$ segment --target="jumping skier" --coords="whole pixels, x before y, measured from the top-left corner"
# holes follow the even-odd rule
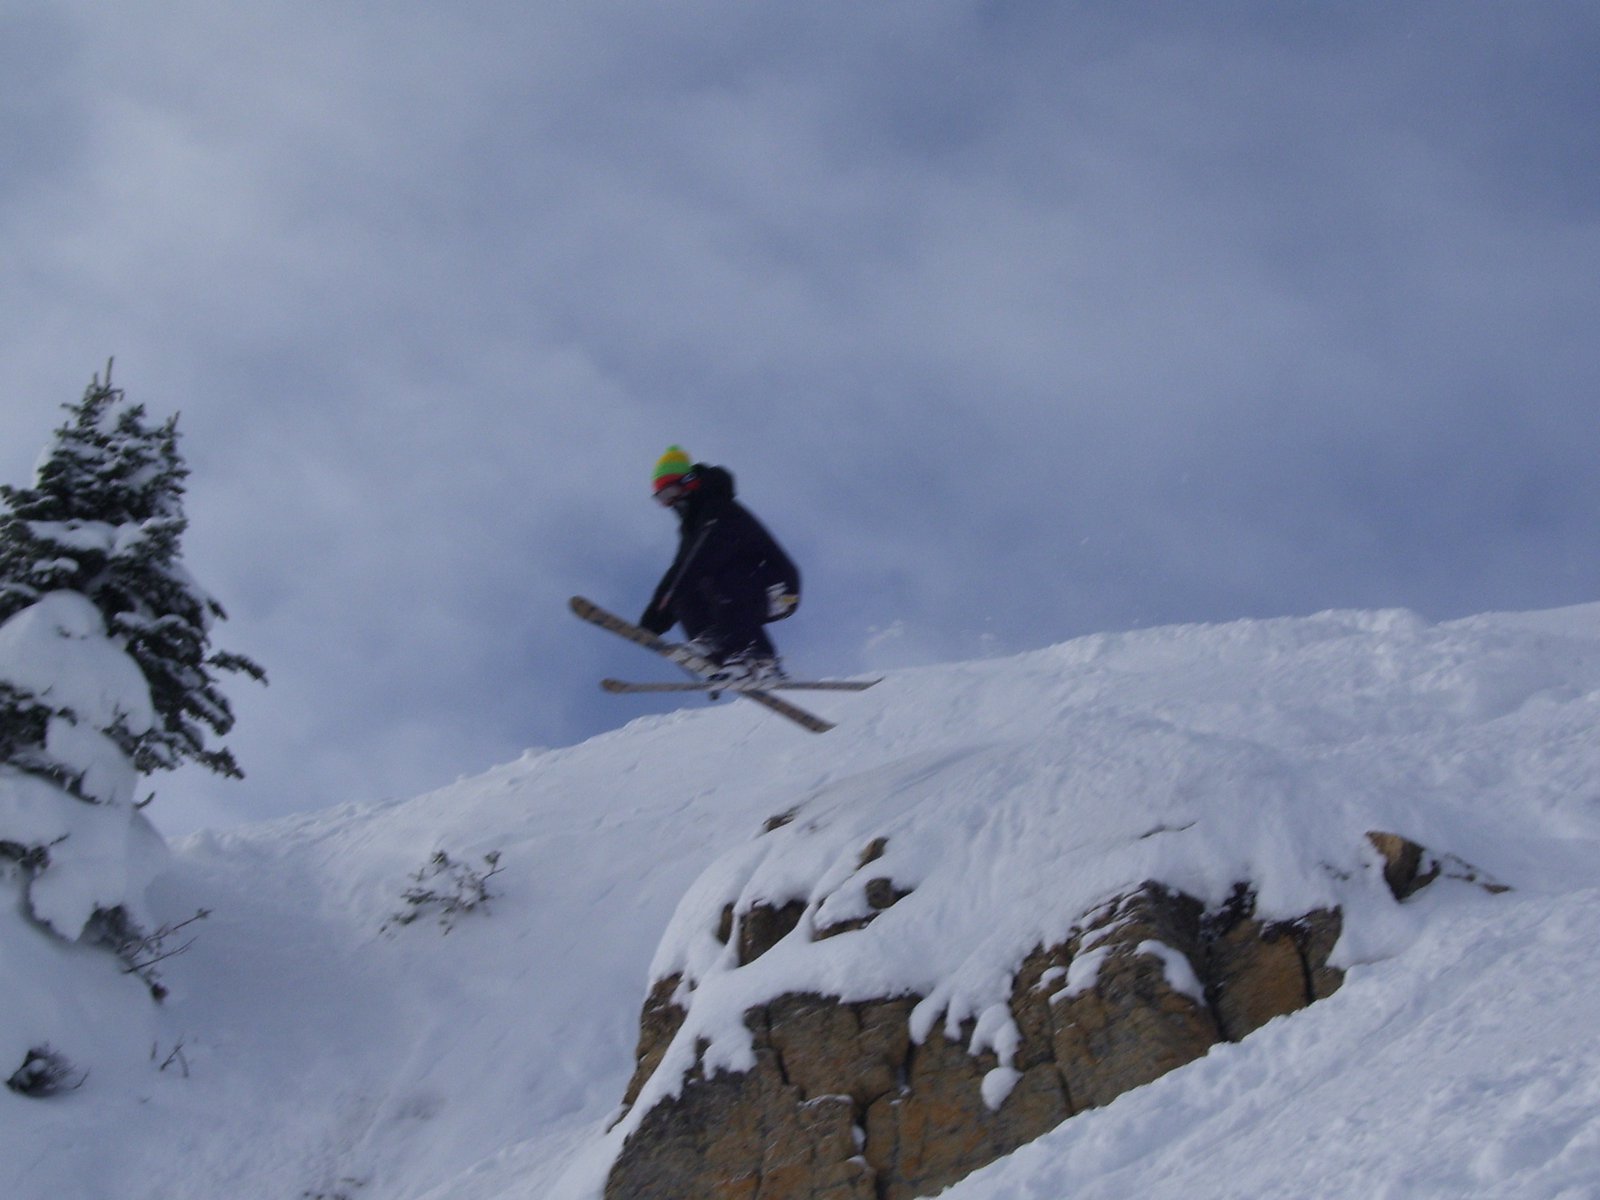
[[[715,679],[751,683],[785,678],[779,658],[763,626],[792,615],[800,600],[800,577],[794,563],[760,522],[736,500],[733,475],[722,467],[693,462],[681,447],[673,445],[663,454],[654,471],[652,484],[655,501],[677,513],[681,537],[675,558],[653,594],[638,625],[659,636],[681,622],[691,650],[719,666]]]

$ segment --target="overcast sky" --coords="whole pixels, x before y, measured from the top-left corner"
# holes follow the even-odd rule
[[[802,563],[806,603],[776,634],[792,672],[837,673],[1021,651],[1096,631],[1354,608],[1409,607],[1432,619],[1600,599],[1600,5],[1579,1],[1304,3],[638,0],[140,2],[5,0],[0,18],[0,479],[23,484],[61,415],[110,355],[129,398],[181,421],[190,478],[187,565],[230,611],[215,640],[266,665],[270,688],[234,681],[243,784],[187,773],[156,780],[155,821],[172,834],[338,803],[407,797],[539,747],[565,745],[669,704],[603,695],[598,677],[673,673],[565,613],[573,592],[636,616],[674,548],[674,522],[648,501],[649,469],[669,441],[735,471],[742,495]]]

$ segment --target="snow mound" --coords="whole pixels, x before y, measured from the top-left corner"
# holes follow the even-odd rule
[[[1600,836],[1600,752],[1593,737],[1600,684],[1600,608],[1535,619],[1485,619],[1432,627],[1409,612],[1331,612],[1312,618],[1094,637],[1016,659],[911,674],[892,680],[877,712],[826,774],[796,794],[780,825],[721,855],[685,895],[653,961],[652,978],[682,977],[675,998],[689,1016],[619,1137],[694,1068],[746,1070],[755,1064],[744,1012],[788,993],[816,993],[850,1001],[920,995],[911,1033],[920,1042],[938,1023],[953,1040],[973,1020],[972,1050],[1002,1050],[1019,1038],[1005,1010],[1016,968],[1030,952],[1059,941],[1092,909],[1145,881],[1157,881],[1219,909],[1242,883],[1255,891],[1257,915],[1269,921],[1338,906],[1346,918],[1331,964],[1345,968],[1398,956],[1420,933],[1416,912],[1395,903],[1368,832],[1396,832],[1520,887],[1546,887],[1557,865],[1580,869]],[[804,906],[792,933],[752,962],[743,962],[728,918],[787,905]],[[865,894],[874,879],[905,897],[878,913]],[[872,923],[843,937],[817,935],[870,916]]]

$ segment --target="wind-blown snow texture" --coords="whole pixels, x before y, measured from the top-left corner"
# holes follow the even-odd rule
[[[1005,1053],[1007,968],[1112,891],[1151,877],[1214,901],[1248,878],[1271,916],[1338,902],[1348,913],[1340,993],[1066,1125],[945,1193],[954,1200],[1043,1200],[1047,1197],[1430,1196],[1578,1197],[1600,1194],[1600,1059],[1589,998],[1600,992],[1600,606],[1431,625],[1406,612],[1356,613],[1090,637],[1020,657],[898,673],[870,692],[825,701],[841,728],[819,739],[742,703],[648,718],[573,748],[539,752],[426,797],[188,840],[151,890],[151,908],[165,922],[212,909],[190,952],[163,964],[171,994],[139,1034],[78,1051],[93,1067],[81,1090],[43,1102],[0,1093],[0,1195],[180,1200],[238,1195],[450,1200],[591,1200],[628,1126],[606,1133],[631,1068],[638,1007],[652,978],[682,970],[697,982],[686,1035],[709,1038],[713,1063],[742,1063],[741,1008],[784,990],[924,993],[916,1031],[979,1016],[980,1039]],[[435,849],[467,863],[502,852],[490,913],[382,929]],[[1386,895],[1365,832],[1400,832],[1515,889],[1499,896],[1446,880],[1400,906]],[[742,969],[713,935],[724,904],[808,900],[797,934]],[[812,944],[808,929],[862,915],[866,878],[886,875],[911,894],[865,929]],[[86,1005],[128,981],[76,961]],[[859,871],[862,849],[881,836],[884,856]],[[668,1069],[648,1094],[676,1086]]]

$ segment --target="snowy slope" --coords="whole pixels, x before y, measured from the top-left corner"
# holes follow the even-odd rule
[[[1337,901],[1352,917],[1336,956],[1351,972],[1339,994],[1068,1125],[950,1190],[949,1197],[1353,1195],[1600,1196],[1600,1051],[1589,1031],[1600,919],[1600,606],[1432,625],[1399,611],[1099,635],[1011,659],[902,672],[869,692],[816,702],[841,728],[817,739],[743,702],[644,719],[576,747],[539,752],[426,797],[192,839],[178,847],[149,900],[164,922],[211,910],[191,951],[162,965],[171,996],[153,1013],[151,1054],[104,1047],[82,1089],[44,1102],[0,1094],[0,1196],[186,1200],[241,1195],[453,1200],[593,1197],[625,1126],[605,1135],[631,1068],[638,1006],[651,979],[681,969],[698,982],[691,1022],[729,1066],[740,1062],[740,1006],[793,986],[860,995],[904,987],[929,996],[920,1025],[987,1012],[1012,960],[1114,889],[1150,876],[1219,900],[1239,877],[1255,881],[1268,916]],[[866,930],[814,944],[799,936],[737,970],[710,933],[724,904],[807,898],[815,920],[847,917],[860,902],[859,850],[880,835],[888,847],[873,869],[914,890]],[[1464,884],[1440,884],[1404,907],[1387,901],[1363,832],[1388,829],[1465,860],[1516,890],[1496,898]],[[465,863],[501,852],[490,912],[386,928],[416,870],[438,849]],[[790,824],[763,834],[767,817],[792,812]]]

